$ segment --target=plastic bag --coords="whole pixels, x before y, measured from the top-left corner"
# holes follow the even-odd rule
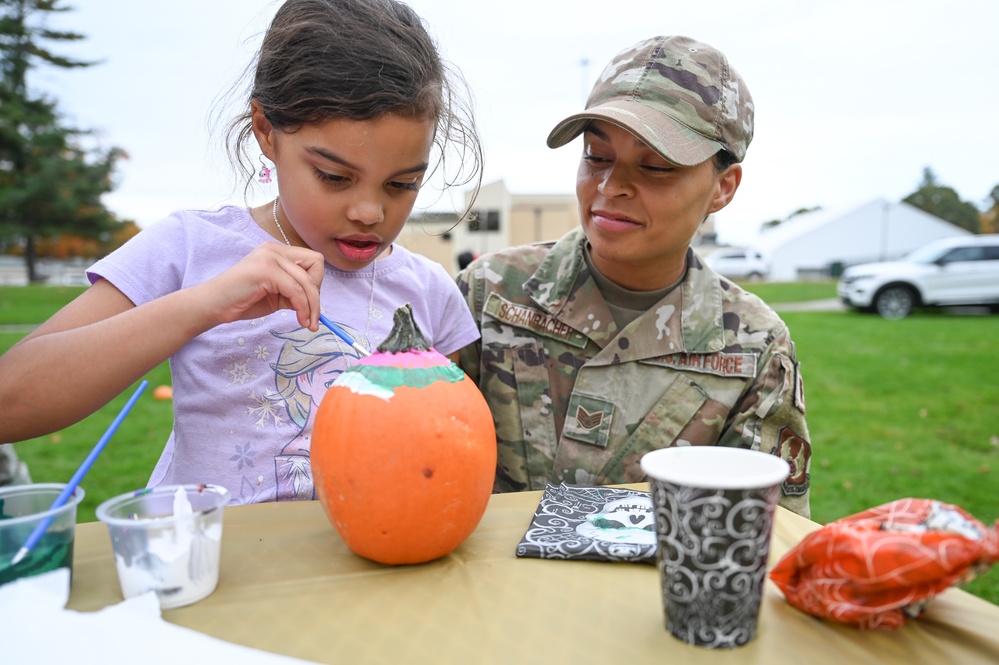
[[[953,585],[966,583],[989,568],[999,557],[999,521],[991,530],[958,507],[932,500],[908,498],[891,502],[833,522],[810,534],[786,554],[770,572],[770,578],[776,583],[792,606],[810,614],[863,628],[895,628],[922,614],[931,598]]]

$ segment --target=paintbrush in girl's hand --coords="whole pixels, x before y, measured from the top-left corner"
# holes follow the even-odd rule
[[[348,344],[358,352],[363,357],[369,356],[371,353],[358,343],[347,333],[340,327],[329,319],[324,315],[320,313],[319,318],[320,322],[326,326],[342,340]]]

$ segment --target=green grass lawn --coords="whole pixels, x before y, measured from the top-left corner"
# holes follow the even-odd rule
[[[95,521],[95,507],[106,498],[144,487],[168,437],[173,421],[172,402],[152,400],[152,390],[158,385],[170,383],[169,364],[163,363],[145,376],[149,385],[141,398],[137,401],[81,484],[86,494],[78,510],[78,522]],[[138,383],[96,413],[72,426],[50,435],[18,443],[16,449],[19,456],[28,463],[33,482],[67,482],[117,415]],[[0,287],[0,325],[34,324],[45,320],[66,303],[84,291],[86,287],[59,287],[29,286],[25,287]],[[25,333],[0,332],[0,354],[16,343]]]
[[[797,348],[805,384],[807,419],[813,446],[811,502],[814,520],[823,523],[902,497],[932,498],[960,506],[990,527],[999,517],[996,488],[999,484],[999,384],[994,369],[999,366],[999,316],[954,316],[936,312],[920,313],[897,322],[851,312],[784,313]],[[995,603],[999,603],[999,571],[993,570],[965,588]]]
[[[769,303],[773,304],[837,298],[836,287],[836,280],[823,280],[822,281],[788,282],[762,282],[740,283],[743,288],[759,296]]]
[[[20,287],[0,287],[0,325],[17,324],[36,324],[44,321],[65,304],[84,291],[87,287],[52,287],[35,285]]]
[[[850,312],[790,312],[783,314],[795,340],[804,375],[808,422],[813,448],[811,476],[813,519],[825,523],[898,498],[927,497],[958,505],[990,526],[999,518],[999,406],[999,383],[993,375],[999,364],[999,316],[961,316],[938,312],[921,312],[897,322]],[[79,521],[94,520],[93,509],[102,499],[144,486],[166,440],[172,421],[171,403],[152,400],[151,388],[170,381],[166,363],[149,374],[150,389],[137,403],[83,483],[87,495]],[[56,434],[17,444],[18,453],[29,463],[35,482],[66,482],[128,398],[130,390],[90,418]],[[795,284],[751,284],[746,286],[772,303],[835,297],[834,282]],[[999,571],[993,570],[964,587],[971,593],[999,604]],[[44,318],[61,304],[56,297],[41,293],[22,299]],[[3,321],[10,323],[36,322],[10,313],[21,294],[10,296],[7,291],[27,288],[0,288],[0,311],[9,310]],[[0,333],[0,352],[12,345],[22,335]],[[72,289],[54,289],[65,299]]]

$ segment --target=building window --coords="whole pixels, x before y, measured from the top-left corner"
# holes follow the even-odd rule
[[[498,210],[488,210],[486,211],[473,211],[469,224],[469,231],[473,232],[488,231],[500,231],[500,214]]]

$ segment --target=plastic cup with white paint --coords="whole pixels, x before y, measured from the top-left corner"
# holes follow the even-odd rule
[[[212,593],[218,584],[224,507],[229,499],[229,492],[224,487],[213,485],[174,485],[141,490],[117,496],[102,503],[97,509],[97,518],[107,526],[111,540],[122,593],[125,599],[155,590],[162,609],[181,607],[199,601]]]

